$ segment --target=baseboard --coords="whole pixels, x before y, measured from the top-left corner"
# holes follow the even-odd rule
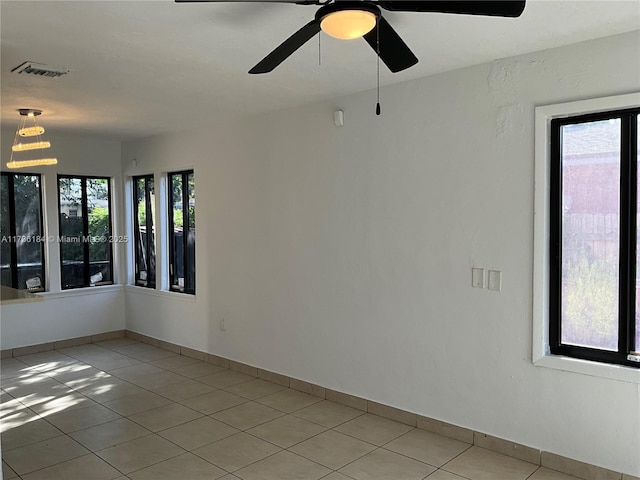
[[[0,351],[2,359],[59,349],[124,337],[232,370],[340,404],[467,443],[473,445],[522,460],[586,480],[640,480],[640,477],[613,471],[529,446],[523,445],[466,428],[379,403],[371,400],[332,390],[322,386],[239,362],[206,352],[168,342],[128,330],[119,330],[110,332]]]
[[[100,342],[116,338],[121,338],[125,336],[125,330],[117,330],[93,335],[78,337],[29,346],[17,347],[17,348],[1,350],[0,355],[1,359],[9,358],[38,353],[81,345]]]

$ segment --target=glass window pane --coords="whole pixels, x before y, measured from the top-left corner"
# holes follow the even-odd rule
[[[1,241],[0,246],[0,270],[1,284],[9,287],[12,285],[11,276],[11,234],[10,223],[9,200],[9,178],[5,175],[1,175],[0,196],[0,237]]]
[[[146,239],[147,241],[146,221],[145,182],[145,178],[137,178],[135,181],[135,192],[134,205],[136,217],[136,221],[135,226],[136,230],[135,234],[136,262],[136,284],[146,286],[148,277],[147,266],[147,256]]]
[[[564,125],[561,130],[562,142],[562,242],[561,317],[562,343],[617,351],[618,334],[619,230],[620,200],[620,140],[621,123],[619,119]]]
[[[90,178],[86,180],[87,198],[88,230],[89,242],[89,264],[90,284],[93,285],[112,281],[111,266],[111,244],[110,240],[111,230],[111,224],[109,210],[109,183],[108,179],[102,179]]]
[[[44,289],[43,250],[41,240],[42,235],[40,195],[40,180],[38,175],[14,175],[14,190],[16,233],[18,240],[16,244],[18,283],[18,289],[27,289],[39,291]]]
[[[636,241],[636,303],[635,326],[635,351],[640,353],[640,300],[639,302],[640,294],[640,237],[637,233],[637,229],[640,228],[640,192],[639,190],[637,197],[638,202],[637,209]],[[637,128],[637,164],[640,165],[640,128]],[[640,127],[640,114],[636,118],[636,125]],[[640,172],[639,170],[637,185],[640,190],[640,173]]]
[[[60,245],[62,269],[61,276],[63,288],[79,287],[84,285],[84,269],[83,224],[84,207],[82,203],[82,183],[80,178],[59,178],[60,237]]]
[[[170,179],[171,187],[171,201],[173,229],[173,249],[171,261],[173,266],[173,271],[171,277],[171,287],[180,289],[184,289],[184,271],[183,226],[182,195],[183,187],[181,174],[173,174]]]
[[[147,243],[147,247],[149,262],[148,281],[150,286],[155,286],[156,273],[155,270],[155,226],[154,222],[155,216],[155,188],[153,175],[147,179],[148,207],[149,211],[146,216]]]
[[[189,223],[187,242],[187,257],[188,271],[186,285],[189,290],[193,291],[195,288],[195,195],[194,174],[191,172],[188,176],[188,195],[189,203],[188,207]]]
[[[153,176],[141,177],[135,179],[134,201],[134,205],[136,217],[135,228],[136,267],[135,278],[136,284],[142,286],[155,287],[155,257],[154,234],[154,224],[153,224],[155,205],[154,184]]]

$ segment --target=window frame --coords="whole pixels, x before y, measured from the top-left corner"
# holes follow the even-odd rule
[[[533,203],[533,228],[532,325],[531,362],[536,368],[555,370],[633,384],[640,384],[640,370],[626,366],[592,361],[551,354],[549,344],[549,241],[550,136],[550,123],[553,118],[612,110],[640,107],[640,91],[626,94],[535,106],[534,129],[534,175],[532,182],[534,192]]]
[[[637,119],[640,114],[640,108],[629,108],[555,118],[550,121],[550,181],[549,198],[550,208],[549,305],[549,346],[551,354],[560,355],[586,360],[640,368],[640,363],[630,360],[630,355],[638,351],[640,346],[635,346],[636,313],[635,308],[636,285],[635,266],[636,251],[637,183]],[[620,157],[620,211],[618,240],[619,244],[618,343],[616,351],[562,343],[562,296],[561,292],[562,262],[562,176],[563,176],[561,131],[563,126],[607,120],[619,118],[621,122]]]
[[[64,261],[62,249],[63,243],[59,241],[60,267],[60,286],[61,290],[72,290],[82,288],[90,288],[94,286],[112,285],[115,284],[115,274],[113,266],[114,262],[114,252],[112,239],[113,235],[112,183],[111,177],[103,176],[81,175],[57,174],[57,212],[59,232],[62,232],[61,216],[60,187],[60,179],[77,179],[81,180],[81,199],[83,207],[82,226],[84,238],[89,236],[89,217],[87,205],[87,180],[107,180],[107,200],[109,216],[109,236],[108,243],[110,251],[109,260],[109,267],[111,275],[111,280],[101,282],[91,285],[90,276],[90,251],[89,253],[90,242],[82,241],[83,249],[83,258],[84,272],[83,285],[65,286],[63,278],[64,266]]]
[[[154,220],[152,213],[146,214],[146,226],[147,235],[145,248],[147,253],[146,264],[147,272],[147,280],[141,280],[138,266],[140,262],[139,253],[142,247],[139,233],[140,227],[138,219],[138,189],[137,184],[139,180],[144,180],[144,200],[146,212],[152,212],[153,204],[151,197],[151,192],[149,186],[151,180],[152,182],[155,196],[156,185],[155,178],[153,174],[133,176],[133,194],[134,238],[134,285],[146,288],[155,289],[157,284],[157,260],[155,244],[156,234],[153,235],[153,241],[151,241],[149,233],[153,232]],[[153,281],[149,281],[149,272],[153,272],[152,277]],[[153,260],[150,252],[153,251]]]
[[[30,176],[38,178],[39,210],[39,214],[38,219],[40,235],[40,249],[42,261],[41,272],[41,286],[36,289],[20,289],[32,292],[42,292],[46,291],[47,283],[46,284],[47,265],[45,253],[45,245],[46,235],[44,229],[44,223],[42,174],[35,173],[19,172],[21,173],[7,172],[2,171],[0,175],[7,178],[7,185],[9,192],[9,221],[10,235],[14,240],[17,236],[15,208],[15,176]],[[19,289],[19,282],[17,256],[17,241],[10,241],[10,262],[11,288]]]
[[[167,221],[168,244],[169,248],[168,255],[168,268],[169,290],[173,292],[187,294],[195,295],[196,291],[196,269],[195,254],[194,252],[193,273],[193,286],[187,284],[187,280],[191,275],[187,275],[188,259],[188,235],[185,235],[185,224],[189,228],[190,221],[188,179],[189,175],[193,175],[195,185],[195,174],[193,169],[171,172],[167,172],[167,198],[168,200]],[[176,287],[174,280],[176,277],[173,261],[175,248],[173,208],[173,188],[172,177],[181,175],[182,187],[181,197],[183,221],[183,235],[182,239],[183,255],[183,264],[185,284],[183,288]]]

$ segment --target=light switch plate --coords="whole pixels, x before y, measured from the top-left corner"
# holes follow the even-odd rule
[[[472,287],[477,288],[484,288],[484,269],[482,268],[472,268]]]
[[[501,291],[502,283],[502,272],[495,270],[489,270],[488,275],[488,289],[495,291]]]

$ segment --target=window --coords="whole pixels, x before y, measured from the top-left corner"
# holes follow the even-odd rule
[[[143,287],[155,288],[156,284],[155,253],[155,232],[154,228],[155,208],[154,179],[153,175],[134,177],[134,221],[135,253],[135,284]]]
[[[549,270],[549,346],[552,354],[640,368],[640,328],[639,315],[640,263],[640,238],[637,233],[637,216],[640,211],[638,189],[640,185],[638,174],[639,145],[638,124],[640,107],[552,119],[550,123]]]
[[[109,178],[58,175],[58,179],[61,274],[62,289],[66,289],[108,284],[113,283],[112,236],[111,217],[111,187]]]
[[[175,172],[168,174],[169,198],[169,216],[168,220],[169,232],[169,284],[171,290],[187,293],[195,294],[195,202],[194,173],[190,171]]]
[[[45,290],[44,259],[44,252],[45,240],[43,229],[41,187],[41,179],[39,174],[12,174],[2,172],[1,177],[1,210],[0,214],[1,260],[1,284],[9,287],[34,291],[41,291]]]

